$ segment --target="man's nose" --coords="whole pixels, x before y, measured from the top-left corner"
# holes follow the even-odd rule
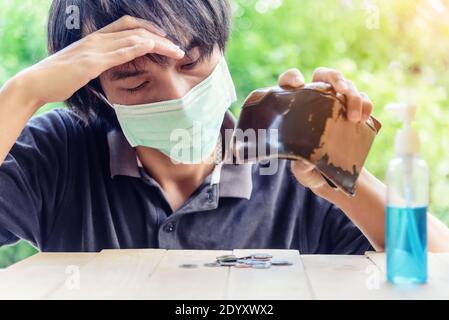
[[[191,89],[191,84],[185,79],[184,79],[178,75],[173,75],[165,79],[165,85],[163,86],[164,90],[159,94],[161,94],[160,99],[162,101],[174,100],[183,98]]]

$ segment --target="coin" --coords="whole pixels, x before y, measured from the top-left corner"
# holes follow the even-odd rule
[[[252,259],[252,256],[247,256],[243,257],[239,257],[238,260],[248,260]]]
[[[246,264],[251,266],[254,265],[263,265],[270,262],[265,261],[257,260],[248,260],[244,262]]]
[[[271,262],[272,265],[275,266],[292,266],[293,264],[293,262],[287,260],[273,259]]]
[[[219,265],[221,266],[230,267],[235,266],[238,264],[235,262],[221,262],[220,260]]]
[[[182,264],[178,267],[186,269],[191,269],[198,268],[198,265],[196,264]]]
[[[223,256],[220,256],[215,259],[219,262],[235,262],[239,259],[234,255],[227,255]]]
[[[267,261],[273,258],[273,256],[269,254],[261,253],[259,254],[254,254],[252,255],[252,259],[259,260]]]
[[[225,260],[231,258],[237,259],[236,258],[236,256],[234,255],[222,255],[224,256],[219,256],[215,259],[220,260]]]
[[[247,259],[241,259],[237,260],[237,263],[244,264],[245,264],[250,261],[254,261],[255,260]]]
[[[237,263],[238,260],[232,259],[229,259],[225,260],[217,260],[218,263]]]

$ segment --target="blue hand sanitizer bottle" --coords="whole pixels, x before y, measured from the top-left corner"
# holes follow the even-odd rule
[[[404,124],[403,128],[398,131],[396,138],[396,157],[390,161],[387,174],[387,184],[388,188],[386,218],[386,243],[387,265],[387,280],[394,284],[422,284],[427,282],[428,273],[427,266],[427,212],[429,200],[429,172],[427,164],[419,155],[420,143],[418,133],[413,129],[411,124],[416,114],[416,107],[408,104],[395,104],[390,108],[399,115]]]

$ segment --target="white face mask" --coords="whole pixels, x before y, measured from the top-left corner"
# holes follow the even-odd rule
[[[114,104],[113,106],[124,134],[132,147],[143,146],[156,149],[165,154],[175,161],[181,163],[192,164],[204,162],[211,156],[217,143],[225,113],[237,99],[235,89],[225,58],[222,58],[210,76],[196,86],[181,99],[131,106]]]

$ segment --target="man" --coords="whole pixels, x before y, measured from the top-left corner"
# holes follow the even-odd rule
[[[49,47],[51,56],[17,75],[5,84],[0,94],[0,245],[8,245],[24,238],[43,251],[97,251],[107,248],[224,249],[249,248],[292,248],[305,253],[362,254],[368,250],[384,248],[384,228],[385,186],[365,170],[360,176],[357,196],[351,199],[330,187],[311,165],[304,162],[280,161],[276,175],[259,175],[260,165],[219,164],[219,153],[209,139],[201,137],[201,146],[208,151],[207,157],[191,159],[176,158],[169,150],[172,146],[167,139],[167,128],[189,129],[195,120],[212,130],[214,139],[219,130],[233,126],[225,112],[234,99],[232,83],[223,57],[229,36],[230,10],[226,0],[117,0],[89,2],[81,0],[54,0],[49,21]],[[365,121],[373,111],[371,101],[337,71],[319,67],[312,80],[327,82],[348,99],[348,120],[355,122]],[[449,250],[449,230],[435,218],[429,215],[429,248],[435,251]],[[279,85],[302,86],[305,80],[298,70],[292,68],[280,76]],[[67,29],[66,10],[74,4],[81,12],[81,30]],[[64,100],[72,108],[56,110],[29,120],[43,104]],[[197,112],[200,104],[211,109]],[[195,114],[198,118],[190,119],[186,114]]]

